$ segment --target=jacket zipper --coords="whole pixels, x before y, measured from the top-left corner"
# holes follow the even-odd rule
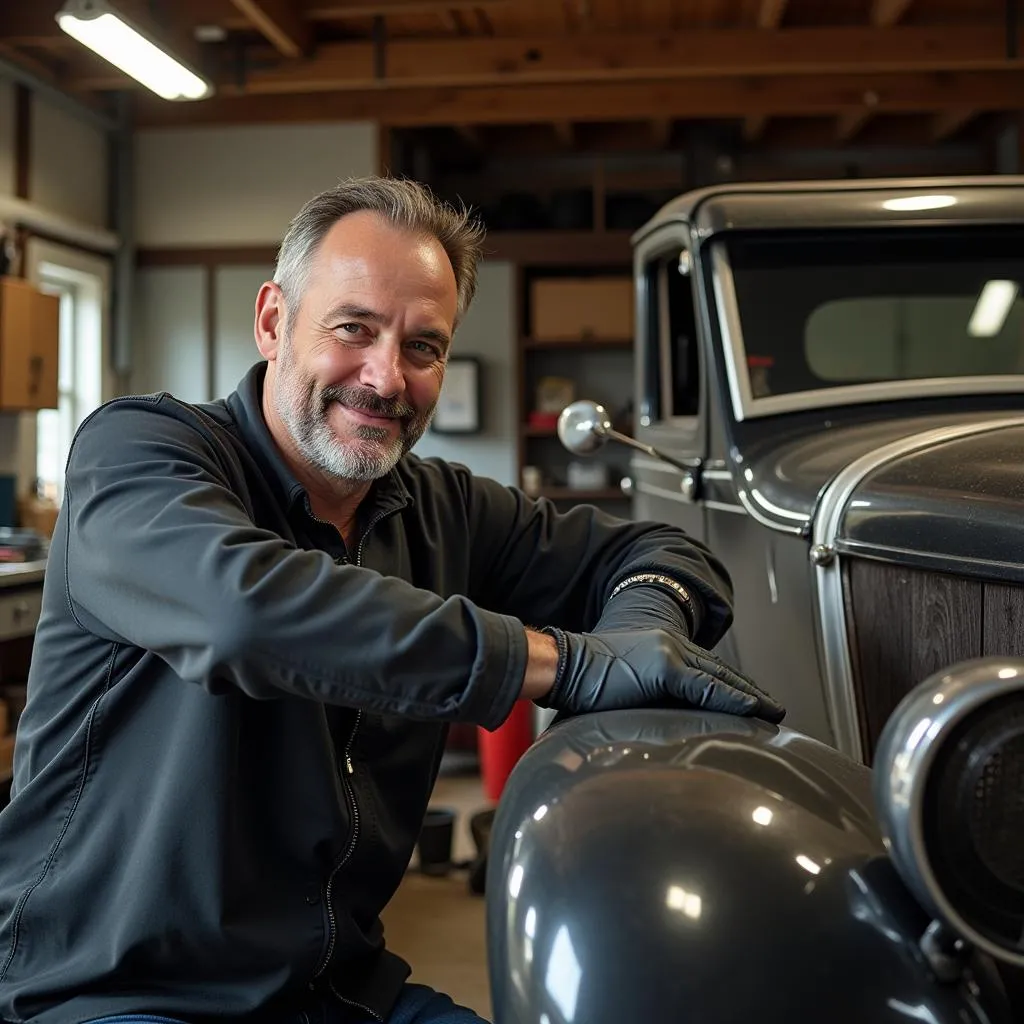
[[[328,946],[324,956],[313,977],[319,978],[326,970],[333,955],[336,942],[336,921],[331,900],[335,878],[353,855],[359,838],[360,826],[359,812],[354,787],[350,780],[354,770],[351,753],[363,713],[359,710],[347,740],[343,756],[344,771],[341,778],[352,819],[352,833],[347,847],[342,857],[333,868],[328,879],[325,896],[329,928]],[[366,538],[379,523],[397,510],[392,510],[379,513],[373,517],[361,536],[357,547],[355,565],[359,567]],[[383,1019],[370,1008],[342,996],[329,980],[330,989],[341,1002],[367,1013],[378,1021]]]

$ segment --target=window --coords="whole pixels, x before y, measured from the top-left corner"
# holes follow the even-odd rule
[[[103,400],[103,341],[108,265],[101,259],[59,246],[34,240],[29,252],[29,274],[38,288],[60,297],[60,322],[58,388],[58,408],[43,410],[36,414],[36,475],[39,492],[57,502],[62,500],[66,461],[74,435],[81,423]]]
[[[801,233],[739,237],[725,242],[733,277],[751,395],[754,399],[862,384],[1024,374],[1024,232],[1019,228],[970,228],[925,231]]]
[[[644,406],[641,411],[643,425],[680,417],[695,417],[699,412],[700,389],[699,347],[688,253],[676,251],[650,260],[645,271],[645,306],[647,318],[645,345],[644,388]]]

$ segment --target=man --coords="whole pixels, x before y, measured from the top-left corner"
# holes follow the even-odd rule
[[[226,400],[195,407],[163,394],[114,400],[81,427],[69,458],[64,501],[51,550],[26,706],[20,726],[12,801],[0,817],[0,1013],[8,1020],[63,1024],[101,1018],[313,1024],[374,1021],[467,1024],[480,1019],[439,993],[406,983],[410,968],[384,948],[379,914],[397,888],[410,857],[452,720],[497,727],[520,698],[575,714],[641,704],[700,706],[779,721],[784,711],[767,696],[707,653],[731,621],[730,583],[709,551],[665,525],[619,521],[582,506],[565,514],[459,467],[408,453],[430,422],[456,327],[473,297],[482,234],[467,219],[412,183],[369,178],[346,183],[308,202],[287,231],[274,277],[255,299],[255,338],[263,358]]]

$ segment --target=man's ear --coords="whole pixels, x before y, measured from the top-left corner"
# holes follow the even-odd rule
[[[284,296],[279,286],[271,281],[266,281],[261,287],[256,298],[254,332],[258,349],[263,357],[272,362],[276,359],[284,337],[285,325],[287,312]]]

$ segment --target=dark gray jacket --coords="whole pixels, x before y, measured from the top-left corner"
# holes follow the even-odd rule
[[[731,592],[725,570],[705,549],[667,526],[619,521],[583,506],[564,514],[454,464],[407,455],[364,502],[358,546],[346,552],[336,530],[312,518],[304,492],[278,457],[259,410],[264,364],[257,364],[227,400],[194,407],[165,394],[117,399],[93,414],[77,433],[67,469],[65,500],[53,538],[24,714],[19,728],[12,802],[0,815],[0,1013],[8,1020],[60,1024],[131,1011],[195,1020],[293,1009],[314,993],[331,995],[385,1017],[409,971],[384,948],[379,914],[396,889],[410,858],[451,721],[499,725],[517,699],[527,658],[522,623],[591,626],[617,579],[641,566],[658,566],[702,595],[697,641],[711,647],[729,625]]]

